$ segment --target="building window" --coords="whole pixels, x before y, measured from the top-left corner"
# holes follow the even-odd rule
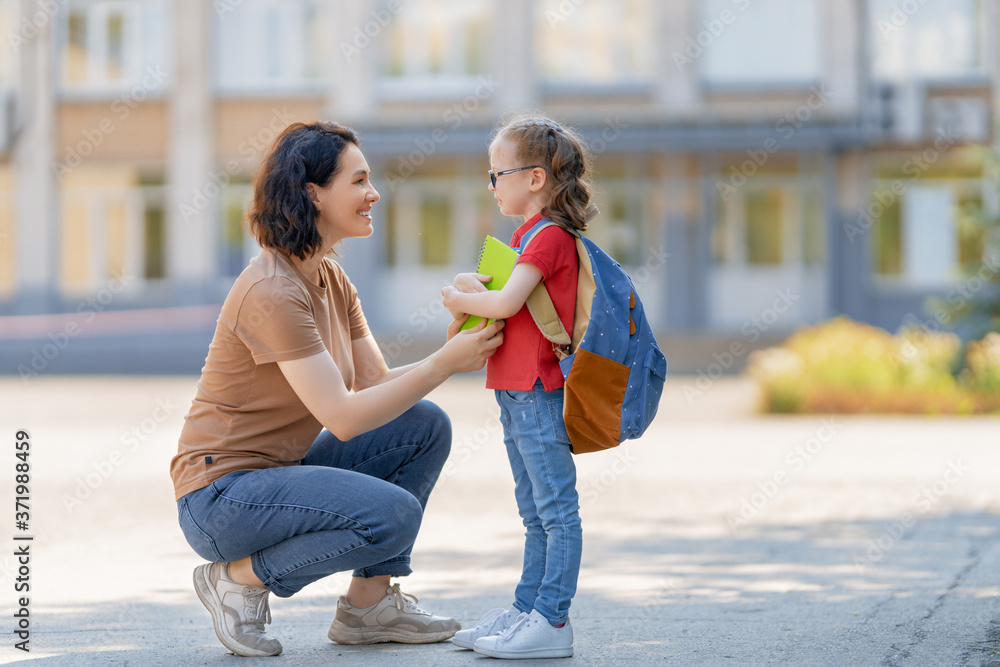
[[[420,251],[420,263],[425,266],[447,266],[452,263],[451,245],[452,206],[447,196],[432,196],[425,197],[421,204],[419,225]]]
[[[626,267],[633,267],[641,265],[645,258],[648,240],[645,235],[644,223],[646,219],[647,211],[646,201],[648,197],[649,183],[641,178],[623,178],[598,180],[595,184],[595,202],[601,213],[588,228],[585,233],[599,245],[613,258]]]
[[[398,12],[379,39],[380,49],[380,73],[383,81],[416,85],[438,87],[442,84],[473,81],[488,70],[491,3],[484,0],[424,0],[420,2],[405,2],[395,8]]]
[[[486,233],[506,241],[513,230],[510,226],[494,225],[493,209],[495,202],[479,180],[473,181],[459,176],[449,177],[413,178],[398,186],[383,210],[384,222],[378,227],[385,244],[384,258],[388,266],[433,269],[461,267],[471,271]]]
[[[143,271],[142,277],[146,280],[155,280],[167,278],[166,255],[166,239],[165,216],[162,197],[145,201],[143,213],[143,259],[142,263]]]
[[[915,175],[915,161],[909,156],[883,156],[877,159],[872,193],[868,207],[857,214],[856,223],[845,229],[849,234],[860,235],[870,228],[873,271],[885,284],[924,289],[943,288],[961,277],[963,269],[976,271],[982,266],[988,247],[984,217],[994,205],[988,191],[993,185],[984,175],[983,151],[973,148],[956,148],[945,158]]]
[[[219,225],[218,262],[221,276],[238,276],[248,264],[249,259],[259,251],[259,247],[245,226],[245,214],[252,195],[252,187],[248,180],[233,180],[224,187],[220,199]]]
[[[823,73],[821,51],[824,35],[820,18],[820,2],[814,0],[712,0],[697,3],[701,11],[691,31],[693,43],[685,53],[700,67],[701,80],[708,85],[731,86],[751,85],[804,86],[820,80]]]
[[[167,264],[164,186],[161,178],[141,179],[129,169],[96,169],[75,171],[60,189],[60,284],[65,293],[84,293],[103,286],[113,279],[122,279],[130,285],[155,281],[167,278]]]
[[[779,187],[747,192],[744,203],[746,231],[746,263],[750,265],[781,265],[784,260],[784,232],[787,204],[785,191]]]
[[[874,212],[873,260],[876,273],[883,280],[909,287],[933,289],[949,285],[962,276],[962,269],[983,264],[986,245],[985,230],[978,219],[982,209],[982,181],[967,179],[945,181],[926,180],[909,186],[897,197],[886,194],[892,192],[892,181],[878,181],[869,212]],[[882,198],[884,205],[875,206]]]
[[[215,12],[215,69],[217,85],[220,91],[230,93],[258,93],[278,89],[319,88],[322,84],[320,66],[319,40],[330,37],[319,34],[322,28],[318,19],[319,9],[315,0],[246,0],[240,4],[230,7],[224,12]]]
[[[15,5],[13,0],[0,0],[0,34],[7,36],[8,46],[0,50],[0,89],[14,85],[17,79],[16,72],[17,67],[16,54],[20,52],[21,46],[30,39],[22,27],[15,25]]]
[[[649,18],[656,13],[652,0],[590,0],[585,3],[571,3],[564,0],[544,0],[534,4],[534,49],[541,77],[552,82],[606,85],[649,81],[653,75],[655,26]]]
[[[959,76],[983,74],[983,33],[986,23],[982,20],[982,4],[977,0],[952,0],[945,2],[900,3],[895,0],[870,0],[868,20],[872,55],[872,71],[875,78],[889,80]]]
[[[792,180],[778,177],[762,177],[725,197],[720,196],[716,202],[718,218],[713,230],[711,242],[714,261],[719,264],[757,268],[792,266],[810,267],[820,265],[825,261],[825,231],[822,189],[815,179]]]
[[[148,93],[161,87],[166,77],[162,67],[166,59],[167,31],[163,29],[167,21],[167,14],[163,0],[136,2],[128,0],[71,0],[64,11],[57,14],[61,21],[56,25],[59,54],[59,81],[62,92],[108,93],[112,94],[141,85]]]

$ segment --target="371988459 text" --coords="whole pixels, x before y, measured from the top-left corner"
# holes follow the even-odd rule
[[[15,641],[15,648],[28,652],[30,639],[30,584],[31,542],[34,538],[27,533],[31,522],[30,507],[30,456],[31,446],[29,432],[20,429],[15,435],[14,491],[14,526],[16,530],[14,537],[14,554],[17,564],[17,574],[14,580],[14,590],[17,596],[14,615],[16,626],[13,633],[19,641]]]

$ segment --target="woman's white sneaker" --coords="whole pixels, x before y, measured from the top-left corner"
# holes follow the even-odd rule
[[[518,611],[512,608],[508,609],[497,608],[486,613],[473,628],[458,631],[451,640],[457,646],[468,649],[473,649],[476,641],[483,637],[498,634],[509,628],[515,621],[519,615]]]
[[[279,641],[265,632],[265,625],[271,622],[268,600],[269,592],[267,588],[244,585],[233,582],[229,576],[227,563],[206,563],[195,568],[193,578],[195,589],[199,598],[212,615],[213,623],[217,636],[224,646],[237,655],[251,657],[273,656],[281,653],[282,647]]]
[[[571,657],[573,653],[573,633],[569,620],[562,628],[555,628],[542,616],[534,609],[528,614],[522,613],[511,627],[500,634],[483,637],[477,640],[474,645],[474,652],[494,658],[509,659],[549,658]]]

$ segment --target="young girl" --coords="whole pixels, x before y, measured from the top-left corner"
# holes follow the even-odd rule
[[[442,289],[445,305],[455,318],[468,314],[506,320],[504,342],[487,364],[487,388],[494,389],[501,411],[505,445],[515,481],[515,498],[526,529],[523,569],[511,610],[496,609],[486,613],[475,627],[455,634],[454,644],[496,658],[533,658],[566,657],[573,655],[573,635],[568,613],[577,586],[582,544],[575,466],[562,414],[564,381],[551,343],[543,337],[524,304],[531,290],[543,280],[566,330],[572,331],[578,268],[574,237],[567,229],[583,230],[592,212],[589,156],[579,138],[570,130],[545,117],[520,117],[502,126],[489,146],[491,189],[503,215],[523,217],[524,222],[513,234],[510,246],[519,249],[523,235],[544,217],[558,224],[538,232],[518,259],[509,281],[501,291],[487,291],[482,283],[491,277],[475,274],[459,274],[453,285]]]

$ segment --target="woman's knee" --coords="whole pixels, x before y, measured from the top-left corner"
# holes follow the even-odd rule
[[[427,431],[427,444],[429,448],[437,449],[443,451],[445,458],[450,450],[452,435],[451,422],[446,413],[438,405],[426,400],[421,400],[411,408],[410,413],[416,423],[420,424]]]
[[[419,502],[414,496],[400,488],[399,493],[395,493],[392,497],[386,499],[385,508],[385,519],[381,524],[378,531],[373,534],[375,542],[390,543],[396,545],[401,545],[400,552],[415,541],[421,524],[423,511]]]

